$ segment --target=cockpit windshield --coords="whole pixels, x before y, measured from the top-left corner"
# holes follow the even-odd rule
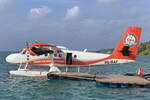
[[[45,45],[44,46],[42,45],[32,45],[34,46],[30,46],[28,49],[28,50],[25,48],[19,53],[22,54],[26,54],[27,51],[30,51],[28,52],[32,55],[42,55],[45,54],[43,55],[52,54],[57,55],[62,52],[61,49],[55,46],[53,46],[47,45],[49,46]]]
[[[51,53],[56,54],[62,51],[60,50],[56,47],[48,46],[34,46],[31,48],[31,52],[32,51],[38,55],[46,54]]]

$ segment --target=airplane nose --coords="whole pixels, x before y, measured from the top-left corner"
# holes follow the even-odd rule
[[[12,55],[8,55],[5,60],[9,63],[12,63],[13,58]]]
[[[11,54],[9,55],[4,59],[9,63],[16,63],[16,58],[15,54]]]

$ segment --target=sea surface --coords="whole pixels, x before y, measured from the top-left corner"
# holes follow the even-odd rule
[[[30,77],[16,76],[12,76],[8,74],[8,71],[11,70],[17,69],[18,66],[9,64],[5,61],[5,57],[11,52],[0,52],[0,100],[150,100],[150,88],[118,88],[102,87],[98,87],[95,82],[91,81],[85,81],[65,80],[56,79],[54,80],[50,80],[45,77]],[[150,56],[137,56],[137,59],[135,63],[126,64],[114,65],[100,66],[92,67],[91,70],[92,72],[109,73],[124,73],[122,74],[129,73],[137,73],[139,67],[142,67],[143,69],[144,74],[146,74],[150,73]],[[89,68],[84,68],[84,70],[85,70]]]

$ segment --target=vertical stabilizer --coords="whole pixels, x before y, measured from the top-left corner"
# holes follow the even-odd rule
[[[117,46],[113,52],[111,56],[111,58],[117,59],[121,59],[134,60],[136,59],[136,57],[138,50],[139,43],[142,29],[141,27],[135,27],[129,26],[126,30],[120,41]]]

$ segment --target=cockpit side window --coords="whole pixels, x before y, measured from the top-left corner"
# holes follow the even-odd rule
[[[22,53],[22,54],[26,54],[26,50],[25,49]]]
[[[24,49],[19,53],[24,54],[26,54],[26,50]]]

